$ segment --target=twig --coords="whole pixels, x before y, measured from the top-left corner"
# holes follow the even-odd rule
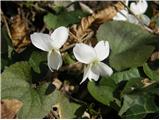
[[[46,28],[45,24],[40,31],[40,32],[44,32]]]
[[[80,40],[71,32],[68,33],[72,36],[72,37],[78,41]]]
[[[45,12],[49,12],[49,11],[45,9],[38,6],[37,3],[35,4],[29,4],[29,6],[34,8],[39,11]],[[18,4],[21,8],[23,5],[28,8],[28,4],[25,2],[23,3]]]
[[[70,49],[76,45],[76,43],[74,43],[66,47],[61,49],[61,50],[59,51],[64,52]],[[78,42],[83,42],[88,39],[84,39]]]
[[[81,100],[75,98],[70,95],[71,94],[65,93],[66,97],[68,97],[72,100],[77,103],[82,104],[86,106],[87,106],[87,103]]]
[[[0,11],[1,13],[1,15],[5,25],[9,36],[10,38],[11,40],[12,38],[11,33],[9,27],[9,26],[5,17],[2,10]]]

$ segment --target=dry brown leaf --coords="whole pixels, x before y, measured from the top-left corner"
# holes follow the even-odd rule
[[[157,51],[158,52],[154,52],[151,56],[151,61],[155,61],[155,60],[159,59],[159,52]]]
[[[97,12],[98,13],[93,13],[92,15],[85,17],[81,19],[80,25],[74,24],[76,25],[73,25],[70,29],[70,37],[68,41],[64,44],[64,48],[70,45],[71,44],[84,41],[84,40],[88,40],[92,38],[94,34],[94,31],[91,29],[90,28],[93,23],[97,23],[99,24],[104,22],[107,21],[111,20],[117,13],[119,11],[123,9],[124,9],[124,5],[120,2],[117,2],[117,3],[111,6],[109,6],[106,8]]]
[[[58,90],[62,87],[62,83],[58,78],[54,78],[53,82],[52,83]]]
[[[9,99],[11,100],[7,99],[3,99],[5,100],[1,100],[1,119],[13,119],[22,106],[24,104],[20,101],[15,99]]]
[[[122,10],[124,7],[122,3],[120,2],[116,3],[115,5],[111,6],[108,7],[102,10],[97,12],[98,13],[94,13],[90,16],[82,18],[80,25],[76,26],[78,25],[74,25],[71,29],[71,32],[75,34],[75,36],[79,38],[79,37],[83,36],[86,32],[92,31],[88,28],[93,24],[91,23],[102,23],[106,21],[110,20],[116,15],[118,11]]]
[[[141,81],[144,85],[144,87],[146,87],[154,83],[156,81],[152,81],[147,78],[145,78]]]
[[[11,32],[11,37],[12,43],[14,47],[16,52],[19,53],[21,53],[26,47],[26,46],[30,44],[31,42],[28,36],[29,34],[28,25],[26,21],[22,16],[18,15],[14,16],[13,15],[10,28]]]

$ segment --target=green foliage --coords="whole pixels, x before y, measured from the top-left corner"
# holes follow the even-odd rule
[[[47,61],[47,52],[38,51],[32,46],[27,46],[27,49],[20,53],[15,52],[7,32],[3,18],[2,17],[1,56],[1,70],[2,74],[1,81],[1,95],[2,99],[18,99],[24,104],[16,116],[19,119],[37,119],[41,119],[47,116],[50,111],[53,107],[57,107],[58,115],[59,119],[64,119],[85,118],[81,116],[85,112],[86,117],[90,115],[90,118],[118,118],[133,119],[151,118],[155,118],[154,114],[158,115],[159,85],[158,76],[159,78],[158,70],[153,70],[151,65],[146,62],[156,47],[156,52],[158,47],[158,36],[157,38],[159,23],[159,17],[156,11],[152,11],[157,9],[159,5],[154,6],[155,2],[148,2],[148,8],[146,13],[152,19],[149,28],[155,33],[154,35],[146,30],[144,26],[132,24],[125,21],[108,21],[101,25],[96,21],[89,27],[95,32],[97,32],[96,37],[98,41],[105,40],[109,42],[110,47],[109,66],[112,67],[114,72],[112,76],[108,77],[103,77],[98,81],[89,81],[87,85],[83,84],[79,85],[78,81],[82,79],[82,74],[84,71],[79,69],[71,70],[59,70],[52,72],[48,72]],[[20,13],[27,12],[25,13],[31,17],[26,17],[26,24],[32,29],[27,29],[26,36],[30,36],[31,33],[42,30],[41,28],[48,29],[43,32],[50,32],[58,27],[63,26],[69,27],[81,21],[87,14],[83,12],[82,8],[78,2],[66,1],[55,1],[51,3],[50,1],[40,2],[31,1],[18,3],[16,2],[2,1],[3,6],[2,10],[4,17],[7,16],[6,23],[10,26],[17,25],[13,21],[8,20],[13,16],[17,15],[17,10],[15,6],[20,6]],[[76,60],[71,49],[62,54],[64,68],[70,68],[70,64],[74,64]],[[58,86],[62,84],[60,90],[55,89],[52,83],[47,82],[54,80],[58,79],[61,80],[54,83]],[[21,32],[16,31],[17,40],[23,39],[23,34],[21,37]],[[97,15],[103,6],[100,2],[99,7],[94,9]],[[86,42],[95,44],[95,41],[91,39]],[[83,3],[92,8],[94,6],[89,3]],[[157,67],[157,61],[152,61],[153,64]],[[19,30],[24,28],[19,26]],[[147,77],[151,80],[143,79]],[[44,21],[44,25],[40,23]],[[96,27],[100,25],[99,29]],[[83,104],[82,107],[79,103]]]
[[[153,96],[148,96],[146,93],[145,95],[141,94],[137,95],[138,94],[132,94],[130,95],[124,95],[123,99],[124,97],[123,105],[120,111],[119,112],[120,117],[122,115],[123,115],[122,118],[133,119],[138,119],[142,118],[141,119],[145,117],[145,115],[149,113],[153,113],[158,112],[158,107],[155,105],[154,98]]]
[[[5,98],[11,99],[15,98],[23,102],[23,106],[18,114],[18,118],[41,118],[45,116],[50,111],[53,104],[53,102],[56,98],[54,93],[49,93],[51,94],[46,95],[46,89],[47,89],[49,84],[47,83],[37,86],[33,84],[32,83],[31,68],[27,62],[17,62],[4,70],[4,71],[2,74],[1,85],[2,99],[7,99]]]
[[[60,112],[60,118],[63,119],[72,119],[76,117],[75,112],[76,114],[76,110],[81,106],[79,104],[72,102],[64,95],[62,94],[64,93],[58,92],[57,91],[57,96],[58,96],[55,102],[55,104],[58,108]]]
[[[73,58],[72,60],[72,56],[68,53],[65,53],[63,57],[64,63],[67,64],[72,64],[76,62]]]
[[[41,72],[40,69],[40,64],[46,61],[47,61],[47,52],[39,52],[33,51],[29,59],[29,63],[35,72],[40,73]]]
[[[140,66],[146,61],[153,51],[154,50],[154,46],[152,45],[155,41],[155,36],[151,34],[145,30],[140,27],[142,26],[140,26],[126,22],[118,21],[110,21],[112,22],[107,22],[101,25],[98,31],[97,30],[97,35],[96,35],[98,40],[108,40],[111,48],[111,53],[109,58],[109,62],[112,67],[119,71],[127,68]]]
[[[159,91],[156,88],[158,87],[154,85],[156,84],[152,85],[154,86],[150,85],[146,87],[145,88],[142,82],[141,83],[141,78],[136,78],[129,80],[125,86],[123,90],[121,96],[122,94],[123,100],[123,104],[119,112],[119,114],[122,118],[133,119],[143,118],[149,113],[153,113],[158,112],[158,108],[154,101],[155,99],[155,92],[150,92],[153,91]]]
[[[47,26],[48,29],[56,29],[57,27],[64,26],[68,26],[75,23],[79,22],[81,19],[81,18],[85,16],[85,13],[81,12],[83,11],[76,10],[74,11],[68,12],[64,12],[58,15],[55,15],[51,13],[49,13],[45,16],[44,17],[44,22]]]
[[[91,95],[98,101],[104,104],[105,105],[109,105],[111,101],[112,101],[114,100],[113,93],[116,87],[116,86],[113,80],[109,78],[102,78],[98,84],[94,83],[96,82],[90,81],[88,84],[88,89]]]
[[[146,75],[152,80],[158,81],[159,80],[159,76],[158,72],[155,71],[150,68],[146,62],[143,66],[143,69]]]
[[[118,83],[124,80],[130,80],[132,78],[136,78],[140,77],[140,76],[139,72],[137,68],[132,68],[130,69],[125,71],[119,72],[114,73],[111,77],[115,82],[116,83]]]
[[[136,90],[140,90],[141,88],[142,86],[143,88],[143,83],[141,82],[142,78],[131,78],[133,79],[129,79],[129,80],[125,86],[125,87],[122,92],[121,94],[123,95],[124,94],[131,93],[135,91]]]

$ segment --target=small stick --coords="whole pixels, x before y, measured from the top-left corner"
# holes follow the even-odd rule
[[[6,27],[8,34],[11,40],[12,38],[11,33],[9,27],[9,26],[5,17],[2,10],[0,11],[1,13],[2,18],[4,21],[4,23]]]

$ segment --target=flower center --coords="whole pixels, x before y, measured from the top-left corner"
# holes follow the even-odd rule
[[[93,65],[97,65],[99,62],[98,58],[97,60],[96,58],[92,63]]]

